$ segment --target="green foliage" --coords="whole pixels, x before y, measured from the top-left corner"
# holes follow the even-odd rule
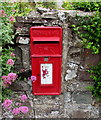
[[[15,16],[24,16],[28,15],[29,12],[35,9],[35,3],[29,2],[15,2],[17,3],[13,4],[16,11]]]
[[[11,15],[15,16],[19,15],[20,16],[24,16],[28,15],[28,13],[34,9],[35,9],[35,4],[31,2],[32,3],[28,2],[17,2],[13,3],[3,2],[1,3],[2,9],[3,10],[5,11],[7,15]],[[11,11],[14,10],[16,11]]]
[[[0,35],[1,37],[0,46],[3,45],[4,47],[4,45],[9,43],[13,43],[12,40],[14,38],[13,31],[11,27],[12,27],[12,24],[10,24],[7,22],[5,22],[7,23],[1,22],[2,29],[0,29]]]
[[[74,7],[76,9],[87,11],[93,11],[97,10],[94,15],[90,16],[81,17],[77,16],[77,18],[79,22],[80,23],[76,25],[72,25],[73,29],[80,38],[81,40],[82,38],[82,43],[83,47],[90,49],[91,49],[93,54],[96,54],[101,53],[101,16],[99,11],[101,11],[101,3],[95,3],[97,2],[91,3],[85,3],[81,2],[83,3],[76,3]],[[96,66],[90,68],[92,69],[87,71],[92,75],[90,77],[93,79],[94,83],[94,85],[93,86],[89,86],[87,87],[91,92],[92,90],[92,95],[98,99],[100,99],[101,101],[101,62],[98,62],[100,63]]]
[[[101,11],[101,2],[86,2],[88,1],[84,2],[72,2],[64,1],[62,7],[68,10],[72,10],[70,9],[75,10],[81,10],[86,12],[91,11]]]
[[[25,16],[36,7],[34,6],[33,8],[33,3],[15,2],[17,3],[0,2],[2,3],[0,3],[1,7],[0,9],[2,10],[3,14],[2,14],[0,22],[1,22],[0,27],[1,29],[0,34],[1,42],[0,40],[0,45],[4,45],[3,46],[6,44],[13,44],[12,39],[13,41],[14,35],[13,31],[12,29],[14,21],[15,23],[15,18],[13,17],[18,16],[22,16],[26,15]],[[12,20],[9,18],[12,17]]]
[[[2,95],[0,92],[0,98],[3,102],[5,99],[10,99],[12,94],[13,94],[13,91],[8,88],[4,89],[3,87],[2,90]]]
[[[15,59],[16,59],[14,55],[12,58],[11,53],[13,53],[14,49],[13,49],[9,47],[8,49],[6,48],[5,47],[2,51],[2,55],[0,57],[0,64],[2,64],[2,74],[5,75],[6,75],[12,71],[13,71],[14,66],[9,66],[11,65],[6,64],[8,59],[11,59],[15,61]]]
[[[0,47],[0,52],[2,51],[2,55],[0,57],[0,65],[2,65],[2,72],[1,70],[0,71],[2,74],[0,73],[0,74],[0,75],[5,76],[6,76],[10,73],[14,71],[14,69],[13,71],[14,66],[9,66],[11,65],[6,64],[8,59],[11,59],[15,61],[15,56],[11,56],[11,52],[12,53],[14,49],[10,48],[9,45],[9,44],[13,44],[14,34],[13,30],[12,27],[13,29],[13,24],[15,21],[15,16],[22,16],[26,15],[25,16],[31,11],[35,8],[35,4],[33,3],[16,2],[12,3],[8,2],[1,2],[0,5],[0,18],[1,16],[0,23],[0,29],[1,27],[0,36],[0,46],[2,45],[2,47]],[[5,88],[6,87],[1,87],[0,92],[0,99],[4,99],[2,100],[9,98],[11,96],[12,92],[9,88],[9,85],[7,89],[7,87]],[[1,78],[0,85],[2,86],[3,81]],[[7,48],[4,47],[8,46],[7,47]]]
[[[92,69],[87,71],[92,74],[91,77],[94,81],[94,85],[93,86],[89,86],[88,89],[92,91],[93,96],[101,100],[101,61],[97,66],[93,67],[90,68]]]
[[[6,75],[6,76],[11,72],[13,71],[14,66],[9,66],[11,65],[6,64],[8,59],[10,59],[15,60],[15,56],[12,57],[11,54],[12,54],[14,49],[13,49],[9,47],[8,49],[6,48],[5,47],[2,51],[2,55],[0,57],[0,65],[2,65],[2,74],[0,75]],[[0,99],[5,100],[3,99],[9,98],[10,98],[10,97],[13,92],[8,88],[4,88],[2,87],[0,91],[3,91],[1,92],[0,93]],[[0,82],[0,86],[2,86],[2,82],[3,83],[1,78]]]
[[[63,1],[62,7],[66,9],[67,10],[74,10],[72,3],[73,4],[72,2]]]
[[[51,9],[56,9],[57,8],[56,3],[57,2],[49,2],[45,1],[47,2],[37,2],[36,5],[38,7],[48,8]]]
[[[98,11],[96,10],[101,11],[101,2],[73,2],[72,5],[73,8],[77,10],[82,10],[86,12],[89,11]]]
[[[96,12],[96,14],[92,16],[88,17],[87,16],[82,18],[78,17],[76,18],[80,19],[81,22],[77,25],[72,25],[72,28],[73,26],[75,32],[78,33],[79,37],[83,40],[82,41],[84,47],[92,50],[94,54],[95,53],[96,54],[101,52],[101,40],[100,42],[101,36],[101,16],[99,12]]]

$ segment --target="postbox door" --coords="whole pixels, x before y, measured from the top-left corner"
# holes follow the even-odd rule
[[[46,58],[49,60],[47,61],[43,61],[46,59],[43,57],[33,57],[32,60],[32,66],[33,72],[32,70],[32,75],[36,75],[37,76],[37,80],[34,82],[33,82],[32,86],[33,84],[32,90],[34,95],[59,95],[61,91],[60,92],[61,88],[61,57],[50,57]]]

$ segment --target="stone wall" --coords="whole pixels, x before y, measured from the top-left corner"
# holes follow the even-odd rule
[[[35,11],[30,12],[28,16],[22,17],[16,17],[16,22],[14,25],[14,29],[16,34],[15,43],[15,53],[18,58],[17,59],[15,67],[15,71],[20,71],[19,76],[27,77],[31,75],[30,57],[29,48],[30,37],[29,34],[29,28],[32,26],[58,26],[62,27],[63,31],[63,46],[62,55],[63,53],[62,62],[62,67],[63,71],[62,76],[62,91],[61,95],[57,96],[37,96],[31,95],[31,84],[27,81],[22,81],[18,84],[20,84],[23,86],[22,90],[26,92],[32,105],[33,113],[32,113],[34,118],[95,118],[99,119],[99,105],[92,97],[91,92],[87,91],[86,87],[93,84],[93,82],[90,78],[88,73],[86,71],[89,67],[91,65],[96,65],[101,59],[101,54],[95,55],[92,54],[90,50],[82,48],[82,46],[81,41],[73,31],[71,26],[72,24],[76,24],[79,22],[76,18],[76,15],[83,17],[83,16],[87,15],[91,16],[93,13],[71,10],[63,11],[65,10],[52,10],[40,8],[39,8]],[[20,91],[21,87],[20,86],[19,91]],[[26,86],[27,83],[27,88]]]

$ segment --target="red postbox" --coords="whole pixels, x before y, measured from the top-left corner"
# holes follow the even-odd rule
[[[32,91],[34,95],[59,95],[61,92],[61,77],[62,59],[62,28],[60,27],[31,27],[30,30],[30,47],[31,59],[32,71],[32,75],[34,75],[38,78],[37,79],[36,81],[32,83]]]

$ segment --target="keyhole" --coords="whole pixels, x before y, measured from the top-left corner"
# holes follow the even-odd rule
[[[50,58],[46,57],[45,56],[44,61],[48,61],[48,59]]]

